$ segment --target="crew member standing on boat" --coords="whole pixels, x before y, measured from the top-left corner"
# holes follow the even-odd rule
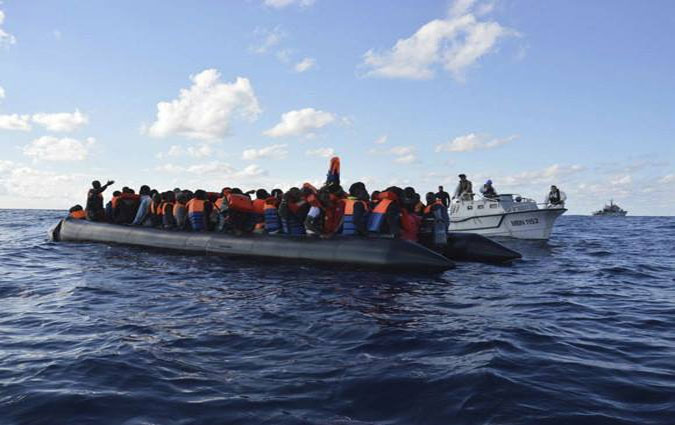
[[[436,199],[439,199],[445,207],[446,208],[448,208],[450,203],[450,197],[448,193],[444,191],[444,190],[443,186],[438,186],[438,191],[435,195]]]
[[[459,179],[460,179],[454,194],[453,199],[464,199],[473,200],[472,182],[467,179],[465,174],[459,174]]]
[[[497,193],[492,184],[492,180],[488,179],[481,189],[480,190],[480,191],[484,198],[495,198],[498,196]]]
[[[564,205],[564,196],[558,188],[554,185],[552,185],[546,201],[548,207],[555,206],[559,206]]]
[[[102,187],[100,182],[96,180],[92,182],[92,188],[88,191],[86,209],[86,219],[92,221],[105,221],[105,215],[103,203],[103,197],[102,193],[111,185],[114,184],[114,181],[109,181]]]

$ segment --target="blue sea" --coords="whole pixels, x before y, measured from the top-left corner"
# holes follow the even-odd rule
[[[307,266],[266,264],[162,253],[124,246],[48,242],[46,230],[65,214],[57,211],[0,210],[0,424],[627,424],[675,424],[675,217],[602,218],[562,216],[549,243],[508,242],[525,257],[508,267],[464,262],[443,274],[400,274]]]

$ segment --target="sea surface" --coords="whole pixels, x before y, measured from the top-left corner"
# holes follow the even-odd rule
[[[264,264],[154,252],[123,246],[48,242],[46,230],[65,214],[57,211],[0,210],[0,424],[667,424],[675,424],[675,217],[602,218],[562,216],[549,243],[510,242],[525,257],[509,267],[461,262],[456,269],[440,274],[397,274],[343,269]]]

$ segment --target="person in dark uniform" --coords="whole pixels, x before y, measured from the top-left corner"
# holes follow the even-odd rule
[[[435,195],[436,199],[439,199],[443,204],[446,208],[448,208],[450,204],[450,195],[446,192],[444,190],[443,186],[438,186],[438,191]]]
[[[105,212],[103,204],[103,197],[102,193],[111,185],[114,184],[114,181],[109,181],[104,185],[102,187],[100,182],[96,180],[92,182],[92,188],[88,191],[86,207],[85,209],[86,213],[86,219],[92,221],[105,221]]]

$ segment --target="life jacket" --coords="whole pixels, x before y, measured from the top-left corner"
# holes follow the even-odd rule
[[[348,198],[343,200],[342,225],[340,233],[344,235],[354,235],[358,234],[358,229],[354,220],[354,208],[357,203],[363,205],[365,215],[368,211],[368,204],[364,201],[351,197]]]
[[[281,220],[282,228],[284,233],[292,235],[302,235],[307,234],[303,223],[297,215],[305,202],[300,202],[288,202],[288,208],[290,213],[286,219],[282,217]]]
[[[86,206],[85,211],[89,211],[93,212],[102,211],[103,209],[103,197],[102,193],[99,193],[92,195],[91,190],[95,189],[90,189],[87,198],[87,202]]]
[[[435,206],[445,207],[441,200],[437,199],[435,201],[424,208],[424,215],[426,215],[430,214]]]
[[[237,211],[239,212],[250,213],[254,211],[253,204],[251,200],[248,196],[237,194],[230,194],[232,193],[226,195],[229,210]]]
[[[264,220],[264,227],[267,233],[275,233],[281,231],[281,221],[278,213],[276,204],[277,202],[276,198],[272,197],[266,199],[264,205],[264,210],[263,214]]]
[[[161,209],[162,223],[163,227],[168,228],[173,228],[177,225],[173,214],[174,204],[175,203],[168,201],[162,203]]]
[[[415,214],[422,215],[424,214],[425,208],[424,204],[420,201],[419,201],[414,205],[413,210],[413,211]]]
[[[205,211],[205,205],[206,201],[193,198],[186,204],[187,210],[187,216],[194,231],[201,231],[206,229]]]
[[[256,199],[252,201],[253,215],[253,219],[255,224],[254,227],[254,231],[261,232],[265,229],[265,216],[264,218],[266,201],[265,199]]]
[[[140,201],[140,195],[129,193],[123,193],[114,200],[113,206],[113,219],[115,223],[130,223],[134,220]]]
[[[77,210],[69,213],[69,218],[76,219],[86,219],[86,214],[84,210]]]
[[[421,218],[418,216],[403,209],[401,216],[401,239],[417,242],[418,238],[419,229],[421,222]]]
[[[172,214],[177,228],[181,229],[185,227],[185,220],[187,217],[187,208],[186,204],[181,203],[177,201],[173,206]]]
[[[368,231],[373,232],[379,232],[382,226],[386,213],[389,208],[389,206],[398,200],[398,198],[395,193],[391,192],[383,192],[378,195],[379,201],[372,211],[369,217],[368,222]]]

